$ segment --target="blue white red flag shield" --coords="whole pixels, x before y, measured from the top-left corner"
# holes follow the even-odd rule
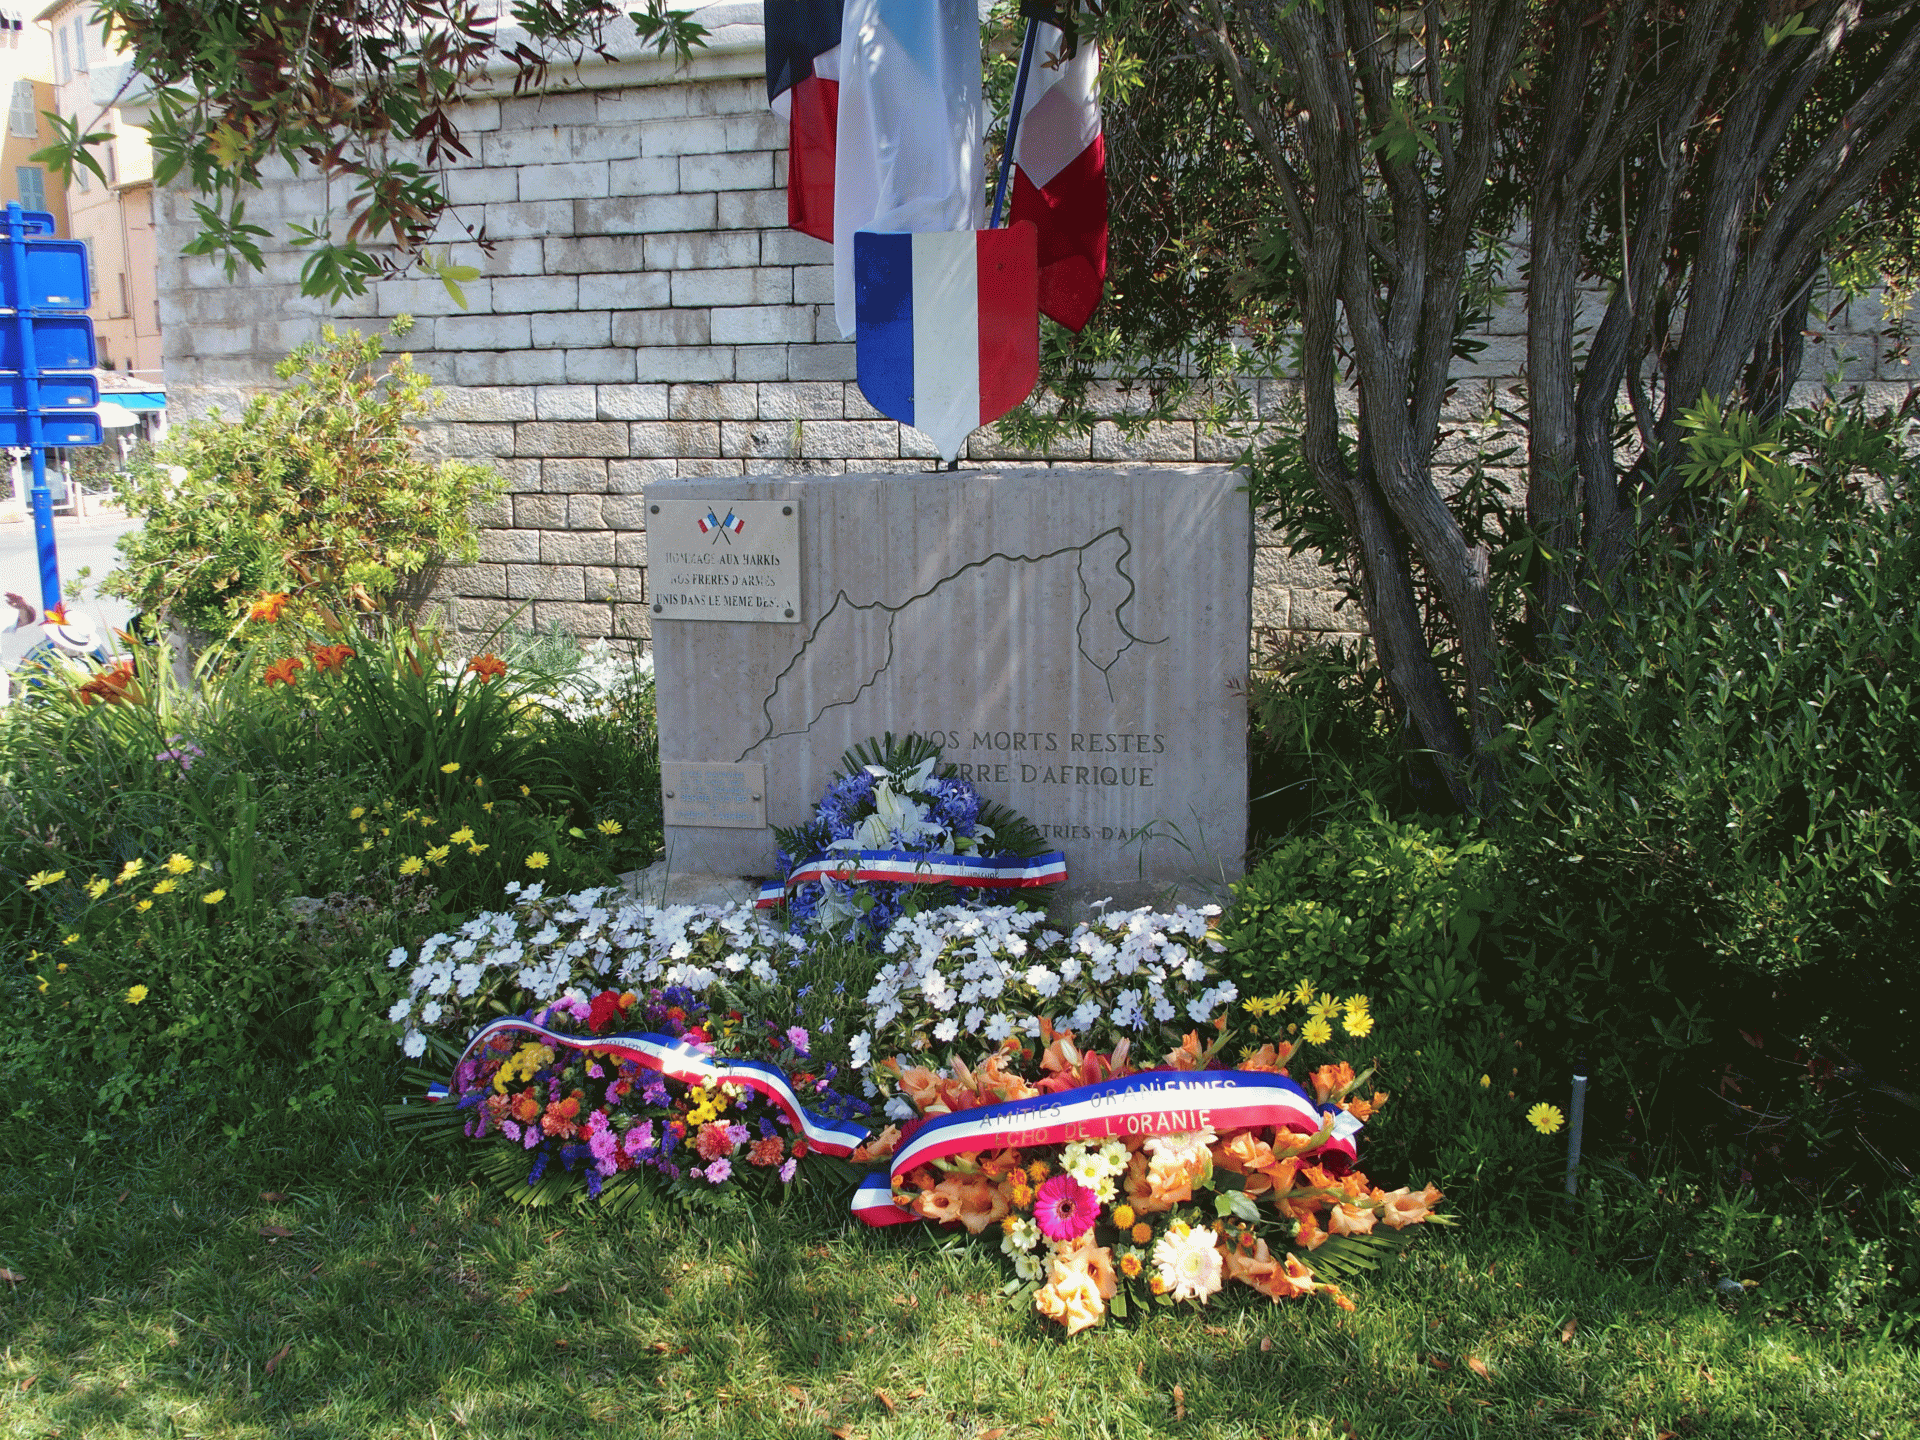
[[[929,232],[908,234],[858,232],[855,237],[857,379],[864,396],[882,413],[926,433],[944,459],[952,461],[972,430],[1004,415],[1029,394],[1038,377],[1038,265],[1035,227],[1025,223],[998,230]]]

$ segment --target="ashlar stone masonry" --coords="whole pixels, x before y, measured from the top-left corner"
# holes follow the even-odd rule
[[[1072,894],[1146,899],[1214,890],[1241,873],[1245,847],[1247,630],[1252,545],[1248,501],[1238,476],[1223,467],[1056,472],[990,471],[675,483],[647,491],[683,503],[677,533],[654,532],[653,545],[688,552],[731,546],[727,532],[699,530],[693,516],[726,516],[745,502],[782,501],[798,509],[801,613],[795,624],[653,618],[662,764],[763,766],[767,827],[668,824],[668,864],[681,874],[768,875],[774,858],[771,828],[804,822],[849,746],[888,733],[934,738],[957,773],[1034,822],[1068,860]]]

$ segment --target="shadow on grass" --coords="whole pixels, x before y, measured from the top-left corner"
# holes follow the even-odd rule
[[[372,1109],[290,1121],[262,1142],[231,1148],[190,1131],[130,1137],[86,1154],[7,1155],[0,1167],[0,1263],[25,1278],[0,1298],[0,1433],[102,1437],[159,1433],[334,1440],[369,1436],[788,1435],[1013,1436],[1677,1435],[1734,1437],[1913,1433],[1920,1373],[1909,1353],[1838,1343],[1721,1308],[1699,1292],[1593,1270],[1553,1237],[1534,1233],[1425,1235],[1408,1262],[1358,1287],[1359,1313],[1225,1295],[1197,1314],[1164,1312],[1065,1341],[1058,1330],[1000,1300],[1001,1269],[992,1248],[924,1230],[869,1232],[819,1199],[726,1219],[664,1210],[618,1223],[591,1211],[512,1208],[385,1130]]]

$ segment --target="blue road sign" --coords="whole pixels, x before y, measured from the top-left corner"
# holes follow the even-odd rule
[[[0,307],[9,309],[86,311],[91,301],[86,242],[75,240],[32,239],[27,242],[25,253],[25,296],[20,295],[20,278],[12,274],[12,267],[0,267]]]
[[[41,421],[41,445],[55,447],[83,447],[101,445],[105,436],[99,415],[92,413],[67,414],[45,414]],[[15,410],[0,410],[0,447],[24,448],[32,444],[28,413]]]
[[[60,374],[41,377],[38,385],[40,409],[45,413],[92,409],[100,403],[99,381],[91,374]],[[0,410],[24,411],[28,408],[27,385],[25,376],[0,374]],[[6,443],[25,445],[24,441]]]
[[[32,316],[31,324],[35,371],[58,370],[93,370],[97,355],[91,321],[86,316]],[[24,372],[19,325],[0,323],[0,371]]]
[[[92,324],[84,312],[92,298],[85,243],[54,240],[54,218],[45,212],[26,212],[14,201],[0,208],[0,308],[11,312],[0,317],[0,373],[0,404],[0,445],[29,449],[33,477],[30,495],[39,561],[43,609],[53,609],[62,599],[45,458],[46,448],[97,445],[105,438],[99,416],[80,407],[99,403],[97,381],[90,375],[41,378],[49,372],[93,371],[98,359]]]

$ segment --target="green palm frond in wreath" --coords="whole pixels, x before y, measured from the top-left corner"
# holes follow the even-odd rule
[[[1378,1269],[1382,1263],[1400,1255],[1413,1240],[1413,1232],[1408,1230],[1334,1236],[1301,1258],[1317,1279],[1324,1281],[1347,1280]]]

